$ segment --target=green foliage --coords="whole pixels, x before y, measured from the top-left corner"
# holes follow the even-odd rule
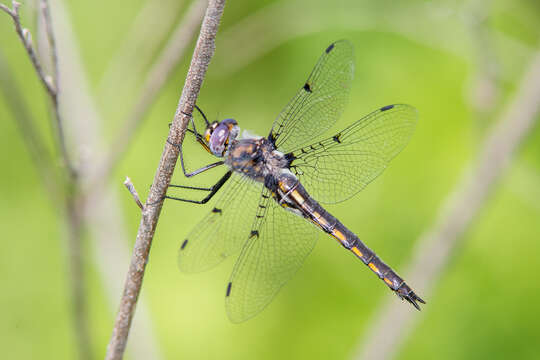
[[[294,1],[293,12],[258,18],[256,25],[263,26],[265,21],[276,28],[267,34],[230,32],[254,12],[271,14],[271,7],[284,6],[285,1],[263,4],[231,2],[226,9],[215,55],[198,101],[211,119],[235,117],[243,128],[264,135],[277,114],[305,79],[323,48],[334,39],[347,38],[356,46],[356,73],[349,106],[336,128],[341,128],[380,106],[399,102],[412,104],[420,110],[419,126],[408,147],[392,163],[385,173],[355,198],[328,208],[399,273],[410,258],[418,236],[432,224],[440,205],[472,159],[491,124],[514,93],[515,87],[540,37],[540,9],[535,1],[497,1],[487,12],[486,28],[493,46],[482,50],[466,20],[472,13],[465,3],[408,1],[395,8],[395,2],[341,1],[332,10],[322,1]],[[158,341],[166,358],[274,359],[281,358],[338,359],[351,357],[361,335],[367,333],[377,305],[393,295],[360,263],[328,237],[323,237],[302,269],[263,313],[246,323],[235,325],[228,322],[222,299],[233,262],[227,261],[210,272],[187,276],[176,269],[176,251],[189,230],[209,209],[168,201],[161,216],[143,286]],[[540,131],[536,128],[470,228],[432,294],[420,294],[428,303],[418,315],[421,324],[411,331],[399,359],[497,359],[538,357],[539,288],[536,274],[540,271],[540,194],[538,190],[540,183]],[[0,162],[3,174],[0,178],[0,214],[3,244],[0,254],[0,344],[5,358],[29,359],[38,358],[71,359],[75,354],[68,285],[66,246],[58,206],[51,205],[10,113],[0,98]],[[130,239],[134,239],[141,214],[121,185],[124,175],[129,174],[144,199],[153,177],[184,80],[190,56],[186,56],[166,85],[112,179],[117,186],[127,218]],[[100,77],[142,4],[129,2],[130,8],[103,1],[68,4],[92,87],[97,90]],[[1,51],[7,58],[47,139],[46,99],[7,16],[0,14]],[[109,307],[90,240],[85,264],[90,276],[89,297],[95,354],[103,357],[117,306]],[[484,70],[480,55],[487,51],[500,67],[495,83],[501,91],[485,116],[469,104],[474,78]],[[114,93],[117,99],[103,111],[108,136],[114,133],[138,91]],[[283,33],[289,36],[237,69],[232,64],[243,63],[247,40],[254,42],[283,38]],[[187,183],[177,168],[174,183]],[[239,35],[237,48],[223,47]],[[216,172],[203,179],[210,182]]]

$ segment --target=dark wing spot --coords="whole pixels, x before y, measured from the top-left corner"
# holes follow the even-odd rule
[[[338,135],[333,136],[333,140],[338,143],[341,143],[340,136],[341,138],[341,134],[336,134]]]
[[[379,110],[383,111],[386,111],[391,109],[394,108],[394,105],[388,105],[383,107]]]
[[[227,288],[226,292],[226,296],[227,298],[230,294],[232,285],[232,282],[229,282]]]
[[[214,213],[220,213],[221,215],[222,211],[222,210],[217,208],[213,208],[212,211]]]
[[[309,83],[305,83],[305,85],[303,87],[304,90],[309,93],[312,93],[312,91],[311,87]]]
[[[327,47],[325,51],[327,54],[334,48],[335,44],[333,43],[331,44]]]
[[[275,135],[271,132],[268,136],[268,140],[274,145],[275,148],[275,144],[276,136],[273,136]]]
[[[180,249],[183,250],[187,244],[188,243],[188,239],[185,239],[183,243],[182,244]]]
[[[254,237],[255,235],[258,239],[259,235],[259,232],[256,230],[252,230],[250,234],[250,238]]]
[[[285,159],[287,162],[287,167],[290,167],[291,164],[296,158],[292,152],[285,154]]]

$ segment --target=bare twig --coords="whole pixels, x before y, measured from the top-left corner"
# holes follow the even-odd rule
[[[56,89],[56,94],[60,93],[59,87],[59,83],[58,58],[54,33],[52,25],[52,21],[49,7],[48,0],[40,0],[40,5],[44,21],[44,25],[48,40],[51,53],[53,77],[54,85]]]
[[[141,210],[144,210],[144,207],[140,200],[138,193],[135,188],[130,178],[128,177],[127,176],[123,184],[128,190],[131,194],[134,200]]]
[[[70,287],[73,304],[73,321],[75,329],[75,336],[77,340],[77,349],[80,359],[89,360],[93,359],[92,347],[89,326],[89,322],[86,285],[87,285],[86,276],[84,269],[84,259],[82,246],[83,230],[83,223],[82,212],[83,208],[78,201],[80,198],[78,193],[68,194],[65,200],[65,207],[68,235],[68,242]]]
[[[64,162],[72,179],[76,177],[76,171],[72,162],[71,161],[67,148],[64,130],[64,124],[59,104],[60,94],[60,87],[57,50],[50,12],[48,0],[41,0],[40,5],[42,11],[44,23],[51,54],[53,77],[53,82],[55,89],[55,95],[52,99],[54,107],[55,116],[57,121],[56,126],[57,132],[57,136]]]
[[[161,54],[147,75],[141,92],[132,110],[124,121],[121,129],[112,144],[110,151],[106,152],[103,161],[97,172],[96,179],[106,179],[126,150],[145,117],[150,107],[154,102],[155,98],[184,53],[194,35],[203,15],[207,1],[205,0],[195,0],[191,5],[183,19],[178,25]]]
[[[106,360],[121,359],[124,352],[137,300],[139,295],[153,237],[162,207],[164,198],[178,158],[179,151],[177,147],[171,144],[180,144],[183,140],[187,124],[192,112],[210,61],[214,52],[216,35],[225,4],[225,0],[210,0],[204,18],[184,87],[162,155],[157,171],[146,202],[147,206],[142,212],[142,217],[139,228],[119,310],[116,319],[113,331],[107,350]]]
[[[58,68],[56,49],[50,14],[47,0],[42,0],[41,5],[42,13],[45,24],[54,66],[54,79],[46,75],[35,51],[30,32],[21,26],[19,11],[20,4],[14,1],[12,10],[1,4],[0,9],[11,16],[15,26],[15,30],[24,46],[38,76],[45,88],[52,102],[56,121],[53,127],[57,130],[56,143],[60,150],[67,174],[66,181],[63,188],[58,192],[62,198],[68,231],[68,248],[70,269],[69,273],[72,293],[75,334],[78,342],[78,349],[81,359],[91,359],[91,343],[89,335],[85,288],[84,267],[82,260],[82,230],[81,211],[79,203],[79,183],[66,148],[62,117],[59,105]],[[40,163],[39,168],[44,165]],[[27,125],[25,130],[29,130]]]
[[[41,13],[48,42],[52,65],[52,83],[54,87],[54,96],[51,96],[56,122],[57,140],[67,171],[68,179],[65,197],[65,214],[68,230],[68,249],[70,261],[70,287],[73,304],[73,317],[78,350],[80,359],[92,359],[93,355],[88,312],[86,286],[87,285],[82,244],[84,221],[83,217],[84,207],[84,197],[81,192],[81,184],[67,150],[62,113],[60,106],[60,85],[57,48],[48,0],[40,0]],[[51,81],[49,75],[46,79]]]
[[[75,151],[83,158],[78,167],[82,201],[77,202],[83,211],[83,226],[91,236],[91,241],[88,254],[92,257],[104,286],[109,304],[115,311],[118,305],[118,295],[121,291],[125,278],[123,273],[129,264],[128,236],[124,217],[120,204],[117,184],[112,182],[110,186],[103,182],[98,186],[92,187],[88,184],[95,172],[96,162],[100,158],[104,140],[101,126],[104,122],[92,95],[70,19],[65,2],[61,0],[51,1],[51,10],[54,15],[53,23],[56,36],[59,58],[59,65],[62,75],[60,79],[62,89],[77,89],[77,91],[62,91],[61,107],[65,114],[69,114],[70,122],[66,123],[66,134],[70,143],[75,145]],[[153,329],[152,320],[143,295],[137,303],[138,316],[129,336],[132,340],[130,359],[161,359],[162,355]]]
[[[20,3],[13,1],[13,9],[9,9],[5,4],[0,4],[0,9],[10,15],[15,26],[15,30],[27,52],[28,55],[39,78],[46,89],[52,102],[56,119],[55,127],[57,131],[58,143],[63,161],[71,178],[76,177],[76,171],[72,163],[66,147],[65,138],[63,128],[63,121],[58,101],[59,96],[57,78],[58,80],[58,73],[56,49],[54,39],[54,35],[52,29],[50,13],[48,9],[48,1],[42,0],[41,5],[47,30],[53,61],[55,79],[45,74],[34,49],[30,31],[22,26],[20,20],[19,11]]]
[[[468,171],[440,210],[438,218],[433,227],[421,236],[407,277],[423,294],[429,293],[444,270],[451,256],[460,242],[462,236],[486,202],[489,194],[494,190],[497,181],[508,166],[516,150],[533,126],[538,117],[540,110],[540,52],[538,51],[518,88],[515,98],[507,107],[496,124],[487,137],[472,168]],[[406,336],[412,332],[414,321],[418,319],[418,314],[388,301],[380,310],[373,323],[369,327],[369,335],[357,355],[358,359],[390,359],[395,355]]]
[[[45,74],[41,65],[37,58],[33,45],[31,35],[28,29],[22,27],[20,20],[19,12],[20,2],[12,1],[13,9],[9,9],[6,5],[0,3],[0,9],[10,15],[13,21],[15,28],[15,30],[27,52],[30,59],[37,73],[39,78],[52,99],[56,99],[56,90],[51,78],[46,75]]]

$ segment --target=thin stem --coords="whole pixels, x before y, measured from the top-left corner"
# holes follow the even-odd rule
[[[19,13],[20,4],[13,1],[13,9],[9,9],[6,5],[0,4],[0,9],[11,16],[17,33],[27,53],[40,80],[44,86],[52,102],[56,121],[57,139],[56,143],[60,150],[67,174],[64,188],[60,188],[59,194],[62,198],[68,231],[69,269],[73,304],[75,335],[77,339],[80,359],[92,359],[91,344],[89,332],[85,288],[84,265],[82,261],[82,231],[81,210],[82,206],[79,201],[79,183],[66,148],[62,117],[59,106],[58,75],[58,64],[55,43],[50,14],[47,0],[42,0],[41,7],[53,60],[54,74],[54,79],[45,73],[35,51],[30,32],[21,25]],[[21,125],[30,137],[32,126],[29,122],[24,122],[23,118],[19,118]],[[41,145],[36,144],[32,144],[32,149]],[[46,166],[39,163],[38,168]]]
[[[224,8],[225,0],[210,0],[204,18],[184,87],[169,133],[156,174],[147,199],[146,204],[157,204],[153,206],[146,206],[142,212],[142,216],[124,289],[112,334],[107,350],[106,360],[121,359],[124,353],[131,324],[142,283],[152,241],[162,207],[164,198],[178,158],[179,152],[176,146],[170,144],[180,144],[183,140],[188,121],[192,112],[210,61],[214,53],[215,47],[215,39]]]
[[[75,330],[75,334],[77,341],[77,348],[80,359],[89,360],[93,359],[91,339],[89,327],[89,322],[86,286],[87,283],[84,268],[84,261],[82,244],[83,232],[83,225],[82,212],[83,206],[78,203],[79,194],[70,194],[66,199],[65,207],[68,230],[68,244],[70,268],[70,280],[71,284],[70,288],[73,304],[73,319]]]
[[[53,75],[54,85],[56,88],[57,96],[60,91],[59,88],[59,81],[58,60],[56,44],[55,38],[52,25],[52,21],[49,8],[48,0],[41,0],[40,5],[44,21],[44,25],[48,40],[51,51],[51,56],[53,68]]]
[[[134,185],[129,177],[126,177],[125,182],[124,180],[124,185],[128,190],[131,194],[134,200],[141,210],[144,210],[144,207],[140,200],[140,198],[137,191],[136,190]]]
[[[28,55],[40,80],[46,89],[52,99],[56,99],[56,89],[50,77],[45,74],[41,65],[37,58],[36,52],[34,50],[31,35],[28,29],[22,27],[18,10],[21,4],[17,2],[13,1],[13,9],[9,9],[6,5],[0,3],[0,9],[10,15],[13,21],[15,28],[15,30],[27,52]]]
[[[91,189],[88,185],[95,173],[96,161],[102,156],[104,136],[101,127],[103,120],[91,94],[71,20],[64,0],[50,1],[52,11],[61,71],[61,89],[76,89],[76,91],[62,91],[62,109],[69,118],[71,131],[66,133],[68,143],[75,146],[76,153],[85,156],[78,166],[79,198],[77,204],[82,208],[83,228],[88,233],[90,242],[85,255],[91,256],[96,264],[99,276],[103,283],[108,302],[115,311],[118,305],[118,296],[121,292],[125,278],[124,272],[129,263],[129,252],[125,219],[118,200],[117,184],[108,185],[103,182]],[[158,359],[162,358],[147,306],[142,296],[137,303],[138,318],[137,324],[132,329],[130,335],[132,342],[130,359]]]
[[[65,142],[65,137],[63,129],[63,121],[59,107],[58,94],[58,70],[56,49],[48,4],[47,0],[42,0],[41,5],[47,30],[47,34],[49,39],[53,61],[55,80],[48,75],[46,75],[38,59],[34,48],[30,31],[21,25],[19,11],[20,3],[13,1],[13,9],[9,9],[6,5],[0,3],[0,10],[2,10],[11,16],[17,33],[27,53],[40,80],[44,86],[52,102],[56,119],[57,139],[63,161],[68,171],[69,177],[76,178],[76,171],[71,161]]]
[[[514,99],[507,107],[481,147],[473,167],[465,173],[462,179],[440,210],[438,218],[432,227],[420,237],[408,274],[406,278],[427,297],[444,271],[456,249],[461,244],[462,236],[485,205],[497,182],[510,163],[516,150],[530,132],[540,112],[540,50],[535,55],[519,86]],[[369,335],[357,355],[357,359],[390,359],[397,353],[406,336],[413,332],[414,323],[418,318],[418,314],[388,301],[380,310],[373,324],[368,324]]]

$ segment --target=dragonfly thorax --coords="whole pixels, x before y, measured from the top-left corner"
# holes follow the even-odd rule
[[[289,162],[281,152],[277,151],[272,143],[267,138],[246,138],[235,141],[231,143],[224,162],[233,170],[259,182],[263,182],[268,175],[276,176],[284,169],[288,167]]]

